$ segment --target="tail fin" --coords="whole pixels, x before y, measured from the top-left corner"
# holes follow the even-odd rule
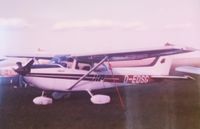
[[[16,72],[19,74],[24,76],[25,75],[29,73],[30,73],[31,69],[32,64],[33,66],[34,61],[32,58],[26,65],[22,67],[17,67],[19,68],[15,69],[15,73]]]

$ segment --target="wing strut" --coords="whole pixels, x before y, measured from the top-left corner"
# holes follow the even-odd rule
[[[101,65],[101,64],[105,62],[105,59],[106,61],[108,57],[107,56],[105,57],[95,66],[89,71],[80,78],[78,78],[80,79],[76,81],[78,82],[76,82],[69,88],[67,89],[70,90],[72,89],[79,83],[88,75]]]

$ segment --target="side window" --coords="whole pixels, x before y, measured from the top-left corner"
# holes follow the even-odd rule
[[[76,66],[76,70],[77,69],[89,71],[91,69],[91,65],[88,63],[86,63],[78,62]]]

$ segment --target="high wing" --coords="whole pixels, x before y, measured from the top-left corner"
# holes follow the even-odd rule
[[[182,72],[195,74],[200,75],[200,68],[199,67],[187,66],[179,66],[181,67],[177,67],[176,70],[177,71]]]
[[[178,48],[170,46],[165,47],[167,46],[161,48],[147,49],[137,50],[122,52],[104,53],[96,54],[78,55],[72,55],[71,57],[76,59],[81,62],[88,62],[93,61],[93,63],[97,63],[101,61],[103,58],[107,56],[110,62],[111,61],[119,61],[134,60],[138,60],[147,58],[156,57],[165,56],[169,55],[185,53],[194,51],[194,49],[190,49]]]
[[[53,63],[58,63],[58,64],[62,62],[62,61],[66,61],[70,55],[68,54],[44,54],[40,55],[34,54],[30,55],[31,54],[27,55],[6,55],[6,57],[11,58],[27,58],[32,59],[32,58],[36,60],[38,63],[39,65],[40,63],[38,62],[45,62],[46,65],[46,61]]]
[[[74,59],[75,59],[80,62],[96,63],[100,62],[103,58],[108,57],[108,60],[111,61],[118,61],[135,60],[139,60],[147,58],[164,56],[169,55],[177,54],[186,53],[194,51],[194,49],[190,48],[183,48],[172,46],[166,46],[157,48],[140,49],[128,51],[112,52],[97,53],[89,54],[48,54],[35,54],[29,55],[31,54],[21,55],[6,55],[6,57],[19,58],[33,58],[37,60],[41,59],[48,60],[52,60],[50,61],[57,63],[61,61],[59,60],[65,60],[65,61],[71,58]]]
[[[50,60],[54,57],[51,55],[42,56],[32,55],[6,55],[6,57],[15,58],[30,58],[41,59],[45,59]]]

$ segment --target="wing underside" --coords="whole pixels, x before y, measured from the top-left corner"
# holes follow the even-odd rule
[[[187,66],[179,66],[181,67],[177,67],[176,70],[177,71],[186,73],[197,74],[195,75],[200,75],[200,68],[199,67]]]
[[[82,55],[71,55],[72,58],[76,58],[79,61],[84,62],[88,62],[92,61],[96,63],[100,62],[103,58],[107,56],[110,62],[111,61],[118,61],[135,60],[139,60],[147,58],[157,57],[170,55],[191,52],[191,50],[187,50],[175,48],[167,48],[163,49],[145,50],[137,51],[123,52],[105,53],[100,54]]]

